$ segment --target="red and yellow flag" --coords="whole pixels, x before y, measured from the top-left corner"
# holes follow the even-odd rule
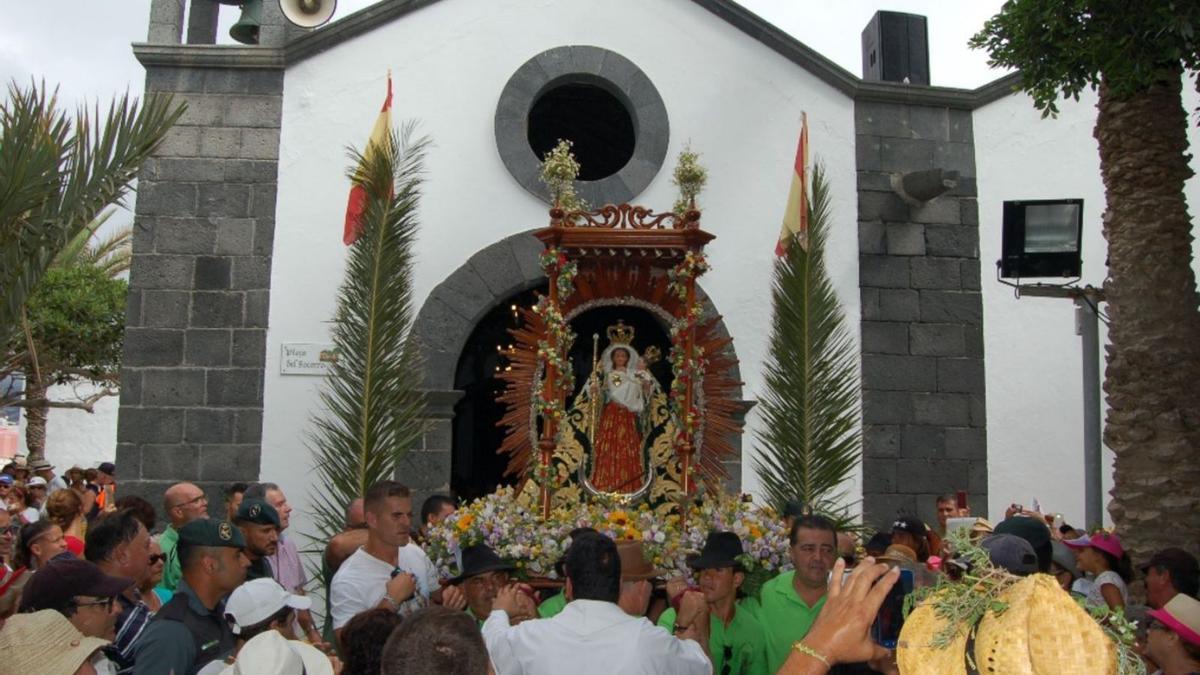
[[[354,243],[361,230],[361,219],[366,209],[368,196],[366,190],[361,186],[356,184],[351,187],[345,216],[343,240],[344,244],[348,246]],[[390,141],[392,93],[391,74],[389,70],[387,78],[387,94],[385,100],[368,139],[367,146],[363,154],[364,158],[369,159],[377,147],[382,147]]]
[[[785,256],[791,238],[795,237],[804,251],[808,249],[807,231],[808,227],[808,181],[806,172],[808,161],[808,129],[806,113],[802,113],[802,127],[796,155],[790,189],[781,231],[776,248],[776,256]]]

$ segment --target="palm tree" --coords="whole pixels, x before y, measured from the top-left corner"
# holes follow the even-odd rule
[[[7,344],[22,322],[22,305],[63,248],[91,224],[107,206],[121,202],[142,163],[153,153],[185,108],[171,105],[171,98],[152,94],[140,108],[137,100],[126,95],[116,100],[102,117],[99,107],[80,109],[71,120],[58,108],[55,94],[33,85],[24,90],[13,83],[9,85],[7,101],[0,105],[0,344]]]
[[[861,459],[861,435],[858,424],[859,363],[855,346],[825,267],[824,252],[830,217],[828,187],[821,165],[814,166],[812,176],[812,198],[809,208],[808,250],[797,244],[789,246],[785,257],[776,262],[772,294],[773,315],[768,360],[764,367],[766,387],[758,408],[763,422],[755,468],[769,500],[780,510],[788,500],[796,499],[839,522],[839,527],[854,527],[842,488]]]
[[[1191,221],[1182,189],[1193,172],[1188,164],[1187,117],[1180,98],[1185,75],[1200,72],[1200,3],[1146,3],[1111,0],[1009,0],[972,40],[972,46],[988,49],[992,64],[1021,69],[1021,87],[1046,114],[1055,114],[1058,95],[1076,97],[1086,87],[1099,89],[1098,114],[1095,126],[1106,198],[1103,232],[1108,244],[1108,278],[1104,283],[1110,321],[1105,388],[1108,406],[1104,440],[1115,454],[1113,499],[1108,508],[1129,553],[1137,561],[1166,546],[1184,546],[1200,554],[1195,533],[1200,530],[1200,401],[1196,388],[1200,378],[1200,299],[1192,266]]]
[[[119,278],[130,270],[132,262],[132,225],[122,225],[101,239],[99,232],[115,212],[110,209],[101,214],[73,238],[54,260],[53,266],[58,267],[87,266],[98,268],[111,278]]]

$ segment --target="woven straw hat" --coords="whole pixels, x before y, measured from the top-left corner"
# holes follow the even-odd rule
[[[1051,576],[1038,574],[1026,578],[1012,586],[999,597],[1001,601],[1008,603],[1008,609],[998,615],[988,611],[980,623],[975,637],[975,660],[981,674],[1027,675],[1057,674],[1062,675],[1115,675],[1117,668],[1116,650],[1095,621],[1066,594]]]
[[[907,675],[966,675],[965,654],[969,630],[965,624],[960,626],[951,644],[944,648],[933,647],[931,643],[934,636],[946,626],[946,619],[937,616],[933,603],[934,599],[929,599],[914,609],[905,621],[897,645],[897,662],[901,672]]]
[[[0,675],[26,675],[33,672],[42,675],[73,675],[78,669],[95,651],[110,643],[99,638],[85,637],[57,610],[42,610],[36,612],[16,615],[8,619],[0,633]]]

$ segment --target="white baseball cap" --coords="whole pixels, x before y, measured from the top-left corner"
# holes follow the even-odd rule
[[[221,671],[221,675],[333,675],[333,668],[330,659],[316,648],[299,641],[287,640],[277,631],[268,631],[248,640],[238,653],[236,662]]]
[[[230,622],[233,634],[240,634],[241,630],[265,621],[285,607],[290,607],[294,609],[305,610],[311,608],[311,600],[307,597],[288,593],[280,584],[269,578],[261,578],[244,583],[232,592],[226,604],[225,612]]]

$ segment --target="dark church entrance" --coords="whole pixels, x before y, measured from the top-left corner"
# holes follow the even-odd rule
[[[496,376],[508,366],[506,354],[514,341],[507,331],[521,325],[517,307],[529,307],[536,304],[537,294],[547,292],[544,285],[512,296],[492,309],[476,326],[463,349],[456,372],[455,388],[465,393],[454,409],[452,451],[451,490],[458,499],[471,500],[493,492],[498,486],[516,484],[515,478],[503,476],[509,457],[496,454],[506,431],[497,425],[505,412],[496,399],[503,392],[503,383]],[[570,322],[577,336],[569,356],[576,376],[576,391],[568,398],[568,406],[591,373],[593,353],[593,333],[600,336],[599,349],[607,347],[606,329],[622,321],[635,330],[634,347],[643,355],[650,346],[656,347],[662,356],[648,367],[666,392],[670,390],[672,375],[669,360],[670,340],[666,324],[650,311],[633,305],[614,304],[595,306],[579,314]]]

